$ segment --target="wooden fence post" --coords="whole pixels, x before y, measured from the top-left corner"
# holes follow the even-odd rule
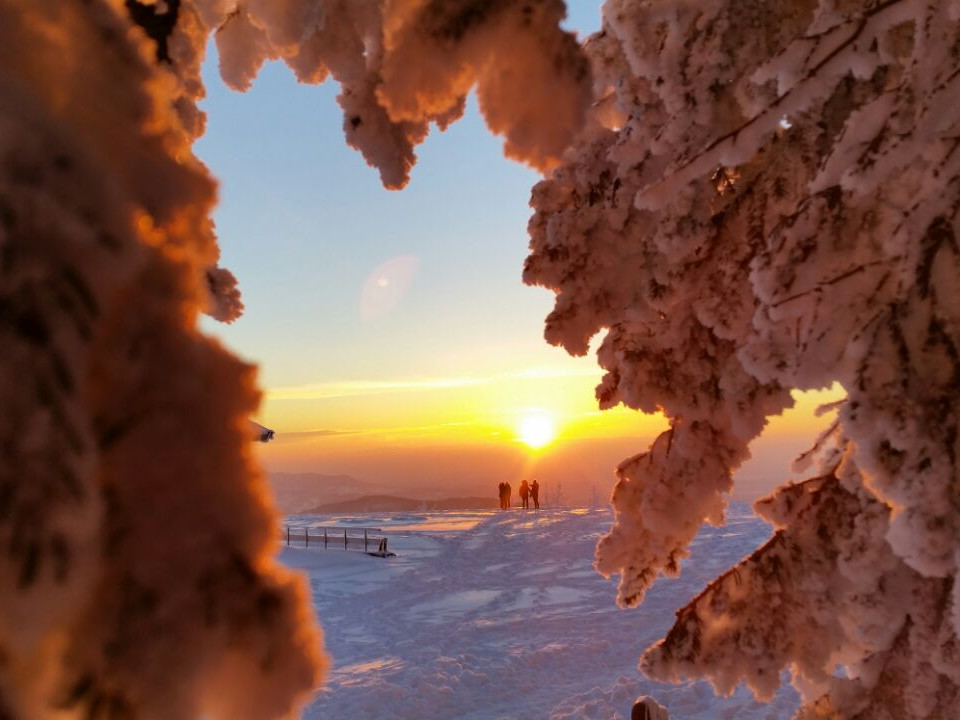
[[[370,528],[356,528],[363,530],[362,542],[364,552],[371,553],[371,543],[377,544],[377,554],[387,553],[387,537],[370,536]],[[349,528],[343,528],[343,548],[346,552],[351,549],[351,541],[353,545],[359,550],[360,536],[350,537]],[[296,536],[290,525],[283,525],[282,530],[285,534],[286,547],[292,547]],[[327,529],[338,530],[338,528],[328,528],[324,526],[315,528],[322,531],[323,548],[328,549],[331,537]],[[305,527],[303,531],[303,547],[310,548],[310,527]],[[314,539],[314,544],[319,546],[320,532]],[[378,527],[374,532],[379,532]],[[283,535],[280,540],[283,541]]]

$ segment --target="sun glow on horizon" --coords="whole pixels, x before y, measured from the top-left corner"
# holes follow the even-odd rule
[[[272,454],[304,457],[349,449],[357,452],[400,446],[497,445],[517,451],[539,454],[556,444],[558,436],[573,442],[637,436],[651,440],[667,426],[661,415],[646,415],[621,407],[598,411],[593,390],[601,375],[600,368],[572,363],[509,368],[488,372],[463,370],[463,374],[386,377],[273,387],[267,390],[261,421],[277,431],[277,442]]]
[[[521,419],[517,431],[517,439],[532,449],[540,449],[551,443],[555,438],[557,434],[554,418],[544,410],[534,410],[526,413]]]

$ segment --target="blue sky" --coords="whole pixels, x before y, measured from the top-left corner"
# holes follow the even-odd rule
[[[542,340],[543,319],[554,304],[551,291],[523,286],[520,275],[527,248],[528,198],[540,175],[503,157],[501,141],[487,132],[472,101],[465,117],[444,133],[434,132],[420,148],[410,184],[401,192],[383,190],[377,172],[344,143],[336,85],[301,86],[281,63],[266,66],[249,92],[229,91],[217,76],[213,47],[205,65],[207,132],[194,147],[220,182],[220,203],[215,213],[224,264],[239,277],[247,312],[231,327],[204,320],[204,327],[241,355],[258,364],[267,396],[258,418],[278,430],[278,440],[258,450],[268,470],[317,471],[406,483],[415,478],[441,484],[452,478],[475,481],[479,493],[490,478],[536,474],[546,482],[611,483],[614,463],[643,449],[664,426],[663,418],[620,409],[597,414],[592,389],[601,374],[594,357],[571,359]],[[738,474],[750,495],[787,476],[789,460],[811,440],[817,397],[807,398],[803,408],[774,421],[765,439],[754,446],[755,459]],[[381,263],[402,256],[415,256],[418,265],[407,290],[390,312],[367,320],[361,316],[361,290]],[[557,441],[541,452],[525,448],[517,430],[531,413],[547,413],[556,423]],[[569,27],[590,33],[599,26],[599,0],[571,2]]]
[[[528,197],[539,174],[503,158],[500,140],[487,132],[472,100],[466,116],[444,133],[434,131],[418,152],[419,160],[408,186],[401,193],[382,189],[377,172],[344,143],[336,85],[301,86],[281,63],[266,65],[250,91],[240,94],[227,89],[217,76],[215,51],[212,47],[203,71],[209,97],[201,104],[208,116],[207,132],[195,149],[220,181],[220,202],[215,215],[225,265],[239,277],[246,314],[230,328],[208,322],[204,326],[242,355],[261,364],[261,382],[268,387],[347,380],[487,374],[563,362],[565,354],[542,341],[542,323],[554,300],[550,291],[524,286],[519,279],[527,249]],[[401,255],[415,255],[419,264],[407,293],[390,314],[362,322],[359,295],[365,279],[382,262]],[[582,0],[570,4],[569,26],[592,32],[599,24],[599,2]]]

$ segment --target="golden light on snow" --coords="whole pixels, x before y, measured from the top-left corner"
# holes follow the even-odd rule
[[[539,449],[549,444],[556,436],[556,427],[553,417],[544,410],[535,410],[527,412],[521,419],[518,428],[517,437],[521,442],[534,449]]]

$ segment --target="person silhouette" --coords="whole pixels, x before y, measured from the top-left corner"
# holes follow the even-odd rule
[[[530,491],[528,483],[525,478],[521,483],[519,489],[519,494],[522,502],[522,506],[525,510],[529,508],[529,493]]]
[[[539,489],[540,487],[538,482],[535,478],[530,487],[530,494],[534,504],[535,509],[540,509],[539,498]]]
[[[510,509],[512,502],[512,490],[511,486],[509,482],[505,482],[505,509]]]

